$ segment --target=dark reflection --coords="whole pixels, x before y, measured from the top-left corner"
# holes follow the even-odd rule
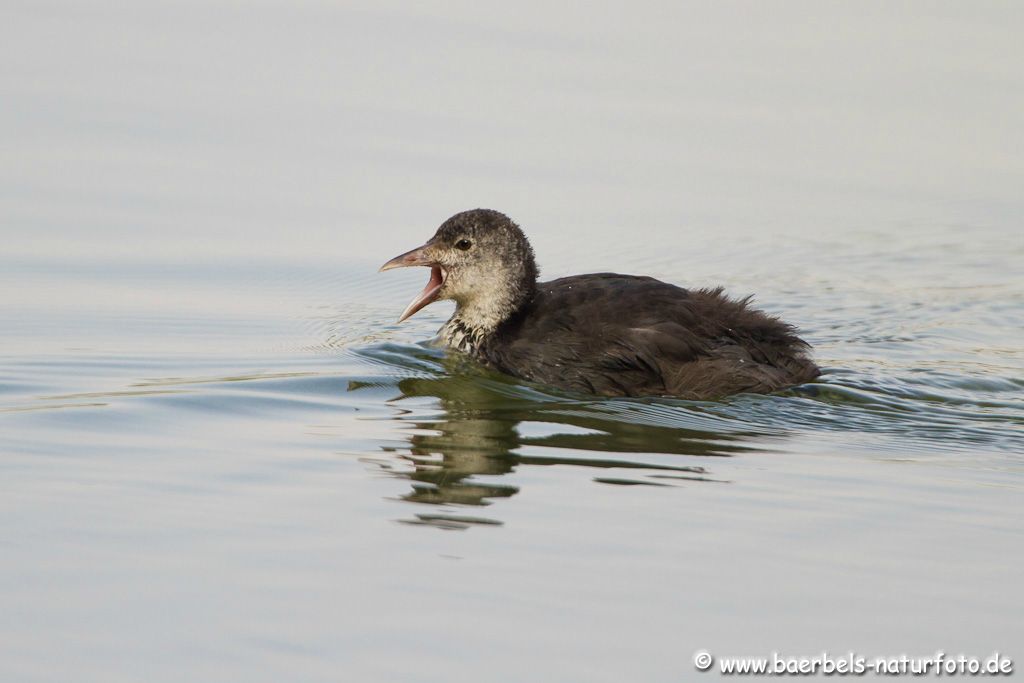
[[[747,449],[739,441],[743,435],[715,433],[661,424],[638,423],[627,411],[646,408],[644,402],[616,402],[605,399],[560,398],[534,392],[505,378],[480,372],[456,372],[450,375],[408,378],[398,382],[399,395],[389,402],[401,411],[395,419],[407,421],[415,433],[408,437],[408,450],[391,448],[414,466],[412,470],[399,473],[413,481],[412,490],[401,498],[405,501],[435,505],[484,506],[517,493],[519,488],[493,479],[512,472],[520,465],[569,465],[618,470],[614,475],[593,477],[599,484],[669,486],[693,482],[717,482],[706,467],[647,462],[641,457],[631,458],[628,454],[669,454],[723,457]],[[474,524],[501,522],[476,516],[424,514],[406,522],[461,529]],[[663,409],[654,415],[663,423],[673,411]],[[539,447],[553,449],[550,453],[537,454]],[[623,476],[622,470],[634,470],[636,476]],[[680,406],[677,415],[685,417],[687,408]],[[423,398],[440,399],[425,404]]]

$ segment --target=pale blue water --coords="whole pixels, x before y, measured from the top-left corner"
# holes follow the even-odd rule
[[[531,7],[436,9],[310,5],[12,5],[3,11],[0,213],[0,681],[695,680],[692,654],[768,655],[955,653],[1021,656],[1024,464],[1024,242],[1021,229],[1022,13],[1009,5],[870,7],[651,6],[641,11]],[[532,238],[545,277],[609,269],[654,275],[689,287],[720,284],[800,326],[825,371],[821,381],[780,394],[705,402],[597,399],[524,384],[424,346],[451,309],[438,303],[401,325],[393,323],[428,273],[375,271],[384,260],[423,241],[452,212],[480,205],[508,211]]]

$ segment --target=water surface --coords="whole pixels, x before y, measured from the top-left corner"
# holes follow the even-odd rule
[[[692,680],[692,653],[817,655],[823,650],[877,655],[1002,652],[1020,658],[1024,424],[1024,298],[1020,143],[1022,14],[1004,5],[917,9],[729,6],[684,10],[668,4],[637,13],[531,8],[420,10],[384,6],[70,5],[17,5],[5,10],[7,27],[0,237],[0,678],[13,681]],[[451,310],[437,303],[400,326],[393,321],[427,278],[426,271],[375,272],[382,261],[422,242],[450,213],[482,204],[511,213],[533,240],[545,278],[600,269],[649,274],[689,287],[719,284],[798,325],[825,371],[819,381],[772,396],[743,395],[715,402],[591,398],[516,381],[425,345]]]

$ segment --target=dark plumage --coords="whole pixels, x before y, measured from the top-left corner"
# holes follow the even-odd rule
[[[509,218],[496,211],[478,209],[457,214],[444,223],[425,245],[391,260],[381,269],[415,265],[431,266],[431,278],[423,292],[403,313],[401,321],[436,299],[455,299],[456,311],[439,333],[444,344],[468,353],[496,369],[521,378],[566,389],[609,396],[664,395],[695,399],[710,399],[741,392],[765,393],[809,381],[821,373],[807,355],[809,346],[797,337],[793,327],[748,305],[748,299],[732,300],[719,289],[688,290],[648,277],[603,273],[572,276],[538,284],[534,254],[525,236]]]

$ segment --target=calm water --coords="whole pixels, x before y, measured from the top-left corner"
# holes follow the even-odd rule
[[[555,11],[545,5],[431,10],[374,4],[144,5],[33,3],[2,8],[0,141],[0,681],[674,681],[698,679],[691,658],[701,648],[720,656],[859,652],[864,655],[1003,652],[1024,662],[1024,533],[1024,238],[1022,11],[1014,6],[727,5]],[[426,280],[426,271],[375,272],[383,261],[422,242],[448,214],[481,205],[517,218],[534,243],[545,278],[604,269],[654,275],[689,287],[720,284],[799,325],[825,372],[820,381],[780,394],[706,402],[596,399],[524,384],[424,346],[451,310],[435,304],[400,326],[393,321]]]

